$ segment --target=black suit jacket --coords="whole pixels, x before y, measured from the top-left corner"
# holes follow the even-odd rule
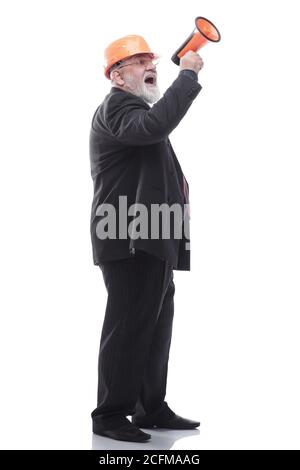
[[[94,195],[92,204],[90,229],[93,252],[93,261],[96,266],[100,262],[129,257],[136,250],[142,250],[169,261],[176,270],[190,270],[190,259],[189,238],[176,239],[173,235],[170,239],[164,239],[160,232],[159,239],[123,238],[119,234],[119,212],[125,212],[132,204],[143,203],[150,211],[150,204],[179,203],[183,209],[188,202],[188,185],[168,137],[184,116],[202,87],[197,81],[181,71],[178,76],[159,101],[151,107],[142,99],[114,86],[94,114],[90,134],[90,153],[91,173],[94,185]],[[117,228],[115,238],[99,239],[97,225],[104,216],[99,209],[105,203],[112,204],[115,208]],[[119,196],[126,196],[127,206],[119,209]],[[189,213],[185,219],[185,224],[189,223]],[[129,217],[128,222],[133,219]]]

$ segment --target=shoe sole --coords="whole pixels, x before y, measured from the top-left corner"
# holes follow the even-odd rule
[[[195,429],[200,426],[200,422],[199,425],[188,427],[187,426],[185,427],[180,428],[180,427],[175,428],[162,426],[156,425],[150,425],[139,423],[134,423],[137,427],[145,429],[161,429],[180,430],[188,430]]]
[[[151,435],[148,436],[150,437],[139,438],[133,439],[135,438],[119,438],[113,437],[107,434],[106,432],[98,430],[93,429],[93,433],[97,435],[98,435],[112,439],[117,440],[131,442],[139,442],[141,443],[149,441],[151,439]]]

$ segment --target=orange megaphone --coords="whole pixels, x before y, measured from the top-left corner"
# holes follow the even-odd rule
[[[176,65],[179,65],[180,59],[187,51],[191,50],[196,52],[208,42],[220,42],[221,36],[218,30],[212,22],[205,18],[200,16],[195,18],[195,28],[191,34],[184,42],[176,51],[173,55],[171,59]]]

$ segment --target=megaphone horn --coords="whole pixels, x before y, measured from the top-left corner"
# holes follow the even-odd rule
[[[173,55],[171,59],[176,65],[180,65],[180,59],[187,51],[191,50],[196,52],[202,47],[209,42],[220,42],[221,36],[218,30],[214,24],[209,20],[203,17],[198,16],[195,20],[195,28],[191,34],[184,42],[176,51]]]

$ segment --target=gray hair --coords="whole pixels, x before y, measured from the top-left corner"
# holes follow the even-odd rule
[[[114,64],[113,64],[109,70],[110,79],[112,80],[112,73],[113,71],[118,69],[119,66],[124,64],[125,63],[127,59],[123,59],[125,60],[120,60]]]

